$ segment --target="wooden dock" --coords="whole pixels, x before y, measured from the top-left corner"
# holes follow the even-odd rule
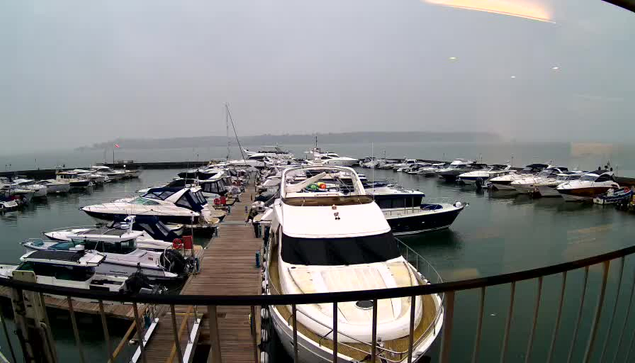
[[[245,223],[247,216],[244,209],[252,204],[253,186],[248,186],[247,190],[233,206],[230,213],[219,227],[219,236],[213,239],[203,254],[201,261],[201,273],[191,276],[181,292],[182,295],[195,294],[224,295],[259,295],[261,287],[261,269],[256,267],[255,253],[262,249],[262,239],[256,238],[252,225]],[[254,353],[254,344],[259,338],[253,336],[250,322],[250,307],[218,307],[216,314],[218,321],[222,362],[257,362],[259,353]],[[166,314],[160,318],[159,326],[146,347],[146,357],[148,362],[177,362],[171,313],[168,308]],[[175,308],[181,351],[185,353],[189,335],[195,320],[193,308],[188,306],[179,306]],[[200,307],[196,313],[202,318],[200,333],[191,343],[208,350],[211,343],[207,307]],[[255,310],[254,321],[257,325],[253,331],[259,332],[260,310],[258,306]]]

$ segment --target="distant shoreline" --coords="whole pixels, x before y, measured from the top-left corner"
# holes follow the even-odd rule
[[[369,144],[375,142],[472,142],[503,142],[502,138],[497,133],[481,132],[349,132],[351,133],[297,134],[273,135],[268,134],[253,136],[240,137],[239,141],[243,147],[248,146],[279,145],[292,144],[296,145],[301,144],[314,145],[316,136],[319,144]],[[77,148],[74,150],[97,150],[112,149],[115,144],[127,149],[161,149],[186,147],[190,148],[195,147],[226,146],[228,141],[226,136],[205,136],[203,137],[189,137],[154,139],[128,138],[121,138],[110,141]],[[235,146],[236,142],[234,137],[230,137],[230,143]]]

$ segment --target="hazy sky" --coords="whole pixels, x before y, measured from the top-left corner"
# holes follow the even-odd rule
[[[387,131],[428,130],[435,131],[480,130],[497,132],[509,139],[633,140],[635,129],[635,41],[635,14],[598,0],[565,0],[536,2],[551,13],[555,24],[487,13],[445,7],[414,0],[361,0],[279,1],[257,0],[205,1],[20,1],[3,1],[0,5],[0,122],[4,130],[0,145],[0,153],[80,146],[121,137],[163,137],[225,134],[223,101],[230,104],[239,134],[332,132],[364,130]]]

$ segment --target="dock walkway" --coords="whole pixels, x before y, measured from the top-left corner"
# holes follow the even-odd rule
[[[255,253],[262,249],[262,240],[255,237],[252,225],[244,223],[247,217],[244,209],[251,205],[254,194],[253,186],[249,185],[246,191],[234,205],[231,212],[219,227],[219,236],[214,238],[203,254],[201,261],[201,273],[191,276],[182,290],[181,295],[196,294],[221,295],[260,295],[261,277],[261,269],[255,267]],[[230,306],[228,307],[218,307],[217,314],[222,358],[222,362],[255,362],[257,358],[254,354],[254,344],[256,340],[252,335],[250,320],[250,307]],[[167,313],[160,319],[159,325],[146,347],[146,358],[148,362],[179,362],[175,355],[174,335],[171,312],[166,308]],[[181,351],[185,352],[188,341],[188,331],[191,331],[194,321],[193,309],[188,306],[176,306],[176,320],[181,342]],[[203,316],[199,335],[194,343],[209,347],[210,341],[207,307],[199,307],[198,316]],[[254,321],[259,325],[259,309],[257,307]]]

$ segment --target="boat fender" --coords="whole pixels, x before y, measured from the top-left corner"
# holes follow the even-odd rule
[[[264,352],[261,352],[260,362],[263,363],[269,363],[269,357],[268,353],[263,351]]]
[[[175,249],[179,249],[183,247],[183,241],[181,239],[177,238],[176,237],[173,241],[173,248]]]
[[[261,285],[262,285],[263,292],[264,291],[266,291],[267,285],[266,281],[263,281]]]
[[[261,311],[261,318],[266,320],[269,319],[269,313],[268,309],[264,308],[262,308]]]
[[[267,342],[269,337],[268,338],[268,333],[266,329],[261,329],[261,341],[263,342]]]

